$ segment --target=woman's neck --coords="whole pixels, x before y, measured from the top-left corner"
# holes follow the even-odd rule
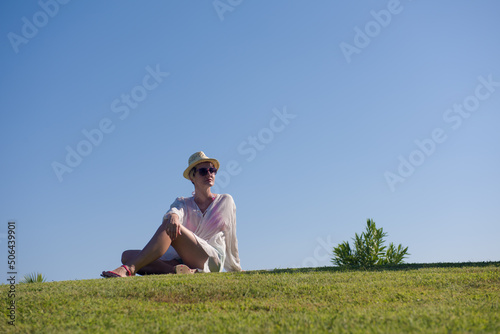
[[[215,196],[211,191],[211,188],[208,188],[204,189],[195,189],[195,191],[194,198],[196,202],[200,202],[202,203],[204,202],[213,200]]]

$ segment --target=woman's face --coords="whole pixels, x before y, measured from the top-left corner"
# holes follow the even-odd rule
[[[195,166],[196,170],[195,174],[191,178],[196,187],[211,187],[214,185],[215,177],[215,173],[208,171],[210,168],[214,168],[214,165],[210,162],[204,162]],[[205,175],[201,175],[205,173],[203,172],[207,172]],[[199,170],[201,169],[202,171]]]

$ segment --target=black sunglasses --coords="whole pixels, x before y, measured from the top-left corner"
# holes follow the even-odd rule
[[[194,170],[198,171],[201,176],[205,176],[210,172],[212,174],[216,175],[217,173],[217,169],[212,167],[208,168],[199,168]]]

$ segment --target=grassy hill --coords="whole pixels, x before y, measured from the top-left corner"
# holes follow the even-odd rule
[[[164,275],[118,279],[103,279],[25,284],[16,285],[16,327],[8,325],[8,284],[0,286],[3,319],[0,324],[0,333],[11,332],[37,333],[90,332],[94,333],[215,332],[241,333],[250,332],[277,332],[392,333],[421,332],[425,333],[500,332],[500,262],[483,263],[437,264],[415,264],[371,270],[343,270],[331,267],[266,271],[251,271],[240,273],[220,273],[185,275]]]

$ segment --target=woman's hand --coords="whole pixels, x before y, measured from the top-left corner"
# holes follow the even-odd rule
[[[172,241],[176,239],[178,236],[182,234],[181,231],[181,224],[180,224],[178,215],[174,213],[168,215],[167,216],[164,221],[165,229],[166,232]]]

